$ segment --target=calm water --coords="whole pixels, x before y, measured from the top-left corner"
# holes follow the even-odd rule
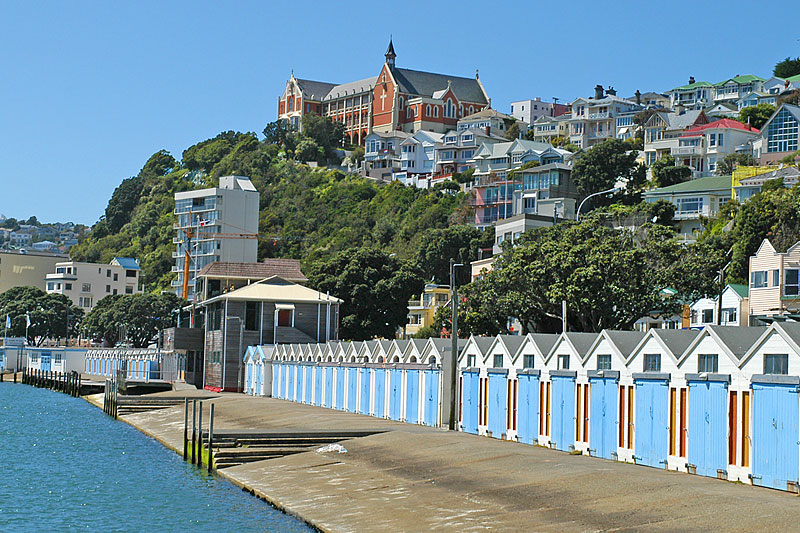
[[[29,386],[0,383],[0,531],[57,531],[67,529],[81,529],[91,531],[310,531],[301,522],[278,511],[227,482],[201,473],[178,456],[123,422],[115,421],[81,399]]]

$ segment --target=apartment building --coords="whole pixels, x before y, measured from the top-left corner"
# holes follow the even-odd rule
[[[511,102],[511,111],[510,115],[517,120],[524,122],[528,124],[532,124],[541,117],[556,117],[562,115],[570,110],[569,106],[564,104],[560,104],[556,102],[545,102],[539,97],[536,98]]]
[[[642,110],[643,106],[617,96],[613,88],[609,88],[604,94],[604,88],[600,85],[596,85],[594,98],[579,98],[572,102],[569,123],[569,139],[571,143],[586,149],[605,140],[616,138],[617,134],[616,118],[621,114],[626,114]]]
[[[55,264],[68,259],[66,255],[57,253],[39,252],[20,250],[2,250],[0,254],[0,294],[14,287],[31,286],[44,290],[46,289],[45,278],[47,274],[54,272]]]
[[[413,299],[408,302],[408,322],[405,326],[404,331],[404,336],[406,337],[415,335],[420,330],[433,324],[436,311],[442,306],[449,302],[450,294],[450,289],[449,285],[445,285],[427,284],[419,297]]]
[[[101,300],[107,296],[121,294],[132,294],[143,293],[140,284],[140,269],[138,261],[134,258],[116,257],[108,264],[69,261],[56,263],[54,272],[47,274],[45,278],[46,286],[46,292],[67,295],[74,304],[88,312]]]
[[[430,187],[431,175],[433,174],[436,157],[435,150],[443,137],[442,133],[426,131],[417,131],[400,143],[401,154],[400,159],[400,170],[394,174],[394,178],[407,185],[422,188]]]
[[[257,239],[259,215],[259,194],[248,177],[240,176],[227,176],[219,178],[219,187],[175,193],[176,236],[173,240],[177,250],[173,253],[174,264],[171,270],[178,274],[172,285],[179,296],[183,296],[185,258],[188,252],[189,258],[187,300],[194,297],[196,274],[206,266],[216,261],[229,262],[255,262],[257,258]]]
[[[363,171],[363,175],[384,181],[390,181],[394,173],[401,171],[401,143],[412,135],[402,131],[385,132],[373,132],[367,135],[365,143],[365,153]]]

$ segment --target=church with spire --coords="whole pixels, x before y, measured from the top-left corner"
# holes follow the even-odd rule
[[[474,77],[462,77],[401,68],[396,67],[396,53],[391,38],[378,76],[341,84],[331,83],[298,78],[292,73],[278,102],[278,119],[285,119],[300,130],[302,126],[302,117],[309,113],[327,116],[345,125],[347,141],[352,144],[363,144],[366,136],[374,131],[384,133],[398,130],[410,133],[423,130],[441,133],[455,128],[459,119],[490,107],[491,101],[481,82],[477,70]]]

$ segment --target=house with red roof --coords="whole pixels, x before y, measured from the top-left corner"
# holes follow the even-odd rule
[[[678,146],[671,149],[671,154],[676,160],[676,164],[688,166],[693,169],[694,177],[707,176],[714,174],[718,163],[727,155],[738,153],[754,155],[754,144],[762,137],[759,130],[748,125],[732,119],[725,118],[705,124],[694,126],[684,131],[678,141]]]

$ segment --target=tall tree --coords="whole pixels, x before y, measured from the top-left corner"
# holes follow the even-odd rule
[[[126,339],[137,348],[145,347],[157,338],[159,330],[175,325],[177,316],[175,312],[182,301],[173,293],[166,293],[157,296],[149,293],[129,295],[110,295],[100,300],[85,318],[82,327],[85,334],[94,339],[102,339],[107,346],[113,346],[121,340],[120,335],[124,333]]]
[[[334,121],[329,117],[310,113],[303,116],[302,122],[303,126],[302,130],[302,134],[306,137],[314,141],[324,152],[326,156],[330,156],[332,150],[341,146],[344,140],[345,126],[340,122]]]
[[[481,231],[471,225],[455,225],[445,228],[433,228],[428,230],[420,236],[415,255],[413,259],[415,266],[425,280],[440,284],[450,284],[450,269],[449,262],[451,258],[456,262],[467,265],[471,262],[478,259],[481,249],[491,248],[493,244],[494,231]]]
[[[397,328],[406,323],[408,301],[412,296],[421,292],[425,284],[418,274],[398,259],[379,250],[370,248],[360,248],[344,251],[329,259],[316,262],[312,267],[308,276],[312,286],[323,292],[327,292],[343,300],[340,310],[341,338],[359,340],[374,338],[394,338]]]
[[[616,139],[609,139],[592,147],[578,156],[574,164],[572,175],[580,194],[586,195],[612,188],[617,181],[630,179],[635,169],[638,152],[634,150],[630,151],[623,141]]]
[[[287,136],[295,130],[288,121],[284,119],[280,119],[278,120],[267,124],[263,131],[265,138],[265,142],[269,144],[274,144],[280,146],[286,143]]]
[[[773,71],[773,75],[780,78],[788,78],[800,74],[800,57],[796,58],[788,57],[776,64]]]
[[[108,230],[114,233],[118,232],[130,219],[132,213],[139,201],[142,189],[143,179],[138,176],[125,179],[113,192],[105,211],[105,218]]]
[[[738,117],[739,121],[745,124],[749,124],[756,129],[761,129],[764,124],[769,119],[776,109],[773,105],[766,103],[762,103],[755,106],[746,107],[740,110]]]
[[[83,310],[73,305],[70,299],[66,295],[52,293],[48,294],[38,288],[29,286],[12,288],[0,295],[0,326],[4,326],[7,315],[11,320],[11,327],[8,332],[10,336],[25,337],[27,332],[27,340],[29,344],[41,344],[45,339],[63,337],[67,336],[67,327],[69,319],[69,335],[74,334],[83,317]],[[29,317],[31,326],[27,327],[27,317]]]
[[[676,160],[670,155],[665,155],[656,161],[651,165],[651,169],[654,183],[657,187],[666,187],[687,181],[691,176],[692,172],[690,167],[680,165],[676,166]]]

